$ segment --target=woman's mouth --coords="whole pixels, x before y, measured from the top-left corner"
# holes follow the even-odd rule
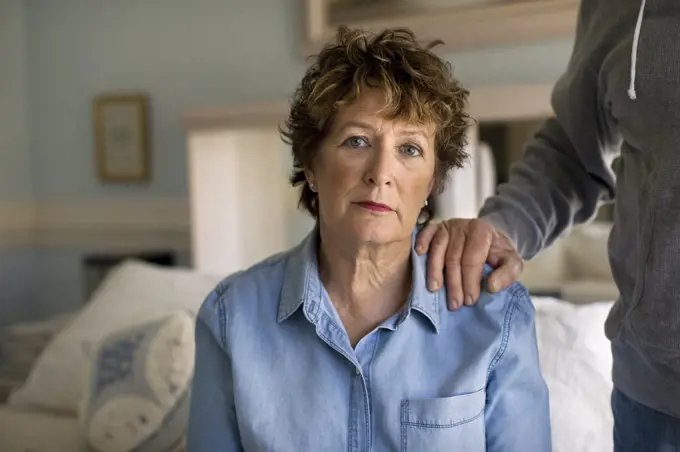
[[[365,209],[375,212],[390,212],[394,210],[387,205],[370,201],[363,201],[355,203]]]

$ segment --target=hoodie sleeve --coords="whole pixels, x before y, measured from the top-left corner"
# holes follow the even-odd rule
[[[602,52],[598,34],[590,31],[599,23],[592,5],[580,9],[575,44],[566,73],[558,81],[553,91],[551,101],[555,115],[543,124],[526,146],[523,158],[511,167],[509,181],[499,186],[496,195],[487,199],[478,215],[507,234],[514,242],[523,258],[529,259],[549,245],[573,225],[586,222],[594,216],[602,202],[610,202],[614,199],[615,180],[611,165],[618,152],[618,146],[607,145],[607,117],[603,112],[597,75]]]

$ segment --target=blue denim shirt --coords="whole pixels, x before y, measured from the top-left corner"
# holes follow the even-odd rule
[[[196,365],[192,391],[187,452],[268,451],[296,452],[311,451],[387,451],[420,452],[448,451],[547,452],[551,450],[548,391],[539,368],[533,306],[525,288],[517,284],[498,294],[483,293],[476,306],[448,312],[444,290],[433,294],[426,289],[426,257],[412,253],[413,289],[405,308],[371,332],[353,347],[317,273],[317,233],[313,233],[297,247],[229,277],[210,294],[200,310],[196,327]]]

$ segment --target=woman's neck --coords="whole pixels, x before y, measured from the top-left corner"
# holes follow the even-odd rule
[[[320,277],[329,295],[345,326],[353,345],[362,337],[399,310],[406,301],[411,285],[410,257],[411,247],[410,237],[402,241],[379,245],[365,244],[352,244],[331,233],[325,233],[322,229],[319,255]]]

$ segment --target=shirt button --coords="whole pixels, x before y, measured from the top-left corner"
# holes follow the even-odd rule
[[[361,371],[359,367],[356,367],[355,369],[355,373],[358,377],[361,373]]]

